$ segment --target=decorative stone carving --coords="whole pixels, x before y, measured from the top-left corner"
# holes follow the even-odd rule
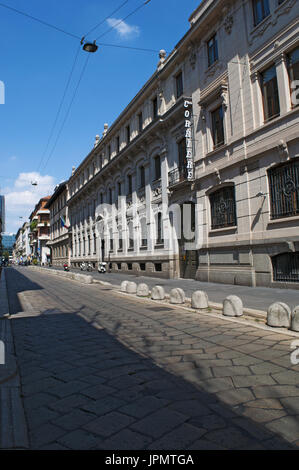
[[[232,15],[228,15],[224,21],[224,28],[227,34],[231,34],[232,28],[234,21],[234,20]]]
[[[193,44],[192,43],[189,47],[189,62],[193,70],[195,69],[195,67],[197,59],[197,51],[198,47]]]
[[[289,152],[287,143],[283,140],[281,139],[278,144],[277,146],[280,158],[282,161],[287,160],[289,160]]]
[[[162,68],[162,67],[166,59],[166,55],[167,55],[165,50],[161,49],[163,50],[160,50],[159,55],[160,60],[159,61],[157,66],[159,68],[157,69]]]
[[[226,111],[228,106],[228,102],[227,97],[228,97],[227,90],[222,90],[221,95],[222,105],[225,111]]]
[[[202,106],[200,109],[200,117],[203,122],[207,121],[206,120],[206,108]]]
[[[252,45],[255,39],[263,35],[266,30],[271,26],[275,26],[277,22],[279,17],[285,14],[288,14],[295,4],[296,4],[297,0],[287,0],[278,8],[267,18],[254,28],[251,34],[251,39],[249,40],[249,44]]]
[[[160,187],[153,189],[152,194],[153,198],[157,198],[161,196],[162,194],[162,188]]]
[[[215,167],[214,174],[216,178],[216,180],[218,184],[221,184],[221,178],[220,171],[216,168]]]

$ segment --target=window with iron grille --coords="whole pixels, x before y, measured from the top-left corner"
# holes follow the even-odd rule
[[[299,282],[299,251],[294,253],[286,253],[280,254],[272,258],[273,274],[273,280],[280,282]]]
[[[234,186],[229,186],[220,189],[214,192],[209,196],[211,208],[211,228],[215,229],[233,226],[237,225],[236,218],[236,214],[235,191]]]
[[[268,172],[270,196],[271,214],[271,219],[295,216],[299,214],[299,159],[294,160],[296,161],[289,162],[269,170]]]

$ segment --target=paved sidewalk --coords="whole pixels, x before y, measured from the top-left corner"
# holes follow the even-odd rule
[[[21,303],[25,302],[30,311],[19,313],[17,309],[11,319],[20,371],[31,449],[82,449],[127,450],[257,449],[299,449],[299,386],[298,367],[290,364],[290,344],[294,339],[275,330],[271,331],[209,315],[203,315],[148,300],[140,300],[99,285],[87,285],[32,270],[9,270],[8,283],[10,296],[14,297],[22,292]]]
[[[11,327],[11,323],[8,318],[3,315],[9,315],[8,301],[5,276],[6,270],[2,269],[0,281],[0,346],[1,350],[0,355],[0,449],[24,449],[28,448],[28,441],[27,428],[21,395],[21,388],[14,348],[14,344]],[[4,357],[1,356],[4,351]]]
[[[109,282],[113,285],[120,285],[122,281],[128,279],[137,283],[146,282],[151,288],[155,285],[162,285],[168,294],[172,288],[179,287],[185,291],[187,297],[191,297],[192,293],[197,290],[202,290],[206,291],[211,302],[222,304],[224,299],[229,295],[236,295],[241,298],[245,307],[263,311],[267,311],[269,306],[274,302],[283,302],[287,304],[292,308],[299,305],[299,290],[274,288],[266,288],[258,287],[254,288],[246,286],[236,286],[229,284],[209,283],[186,279],[164,279],[139,275],[137,276],[129,273],[125,274],[117,273],[109,273],[101,274],[95,271],[83,273],[93,276],[96,280],[100,280]],[[76,272],[82,272],[78,269],[70,270]],[[61,269],[56,267],[52,269]]]

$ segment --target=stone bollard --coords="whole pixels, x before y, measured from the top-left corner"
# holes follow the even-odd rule
[[[180,288],[175,288],[170,291],[170,303],[175,304],[183,304],[185,301],[185,295],[184,291]]]
[[[137,296],[140,297],[148,297],[149,295],[149,289],[148,285],[144,283],[140,283],[137,288]]]
[[[161,286],[154,286],[152,289],[151,294],[151,298],[154,300],[164,300],[165,296],[165,292],[163,287]]]
[[[208,300],[208,296],[206,292],[202,291],[194,291],[191,298],[191,307],[197,309],[207,309],[209,306]]]
[[[136,294],[137,290],[137,284],[134,282],[129,281],[127,285],[127,289],[126,292],[130,294]]]
[[[295,307],[292,313],[291,320],[291,330],[294,331],[299,332],[299,305]]]
[[[81,282],[81,275],[79,274],[75,274],[75,278],[74,279],[79,282]]]
[[[277,327],[283,327],[290,328],[291,320],[291,311],[288,305],[284,303],[280,302],[276,302],[271,305],[270,306],[267,313],[267,324],[268,326]]]
[[[127,280],[123,281],[122,280],[121,287],[121,292],[127,292],[127,285],[129,281]]]
[[[238,297],[234,295],[230,295],[224,300],[223,305],[223,315],[228,316],[235,317],[242,316],[243,314],[243,305],[242,300]]]
[[[93,279],[91,275],[80,275],[80,282],[87,284],[91,284],[93,283]]]

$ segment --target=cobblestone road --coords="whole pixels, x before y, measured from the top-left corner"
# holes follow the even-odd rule
[[[151,301],[139,301],[97,285],[88,286],[41,273],[24,270],[6,269],[15,345],[22,385],[22,390],[31,449],[131,449],[179,450],[207,449],[299,449],[299,366],[290,365],[290,344],[295,339],[286,335],[226,320],[157,304]]]

